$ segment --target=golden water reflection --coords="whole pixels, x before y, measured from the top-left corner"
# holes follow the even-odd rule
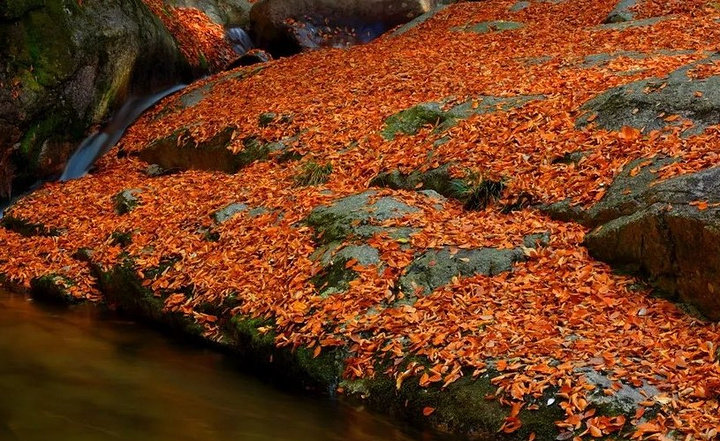
[[[143,326],[116,318],[102,317],[95,307],[82,307],[65,310],[49,309],[19,296],[0,292],[0,441],[92,441],[96,440],[171,441],[268,441],[273,440],[386,441],[431,440],[430,436],[396,425],[374,415],[331,400],[314,398],[283,392],[237,370],[225,357],[212,351],[181,345]]]

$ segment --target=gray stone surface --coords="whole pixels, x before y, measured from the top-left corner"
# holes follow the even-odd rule
[[[381,264],[379,251],[375,248],[366,244],[352,244],[338,248],[331,248],[320,256],[320,261],[323,265],[323,270],[316,276],[312,280],[318,289],[321,295],[326,296],[346,290],[349,286],[349,282],[353,280],[357,277],[357,273],[351,267],[346,267],[347,263],[354,260],[357,265],[368,266]]]
[[[400,241],[404,247],[408,247],[409,237],[417,230],[407,227],[390,227],[381,225],[384,221],[399,218],[418,211],[418,208],[408,205],[391,196],[376,198],[376,191],[370,190],[340,199],[330,205],[315,208],[307,218],[306,223],[314,228],[317,234],[318,247],[311,257],[322,265],[322,269],[312,280],[321,295],[329,295],[347,289],[348,283],[356,278],[358,274],[351,268],[346,268],[346,263],[352,260],[363,266],[377,265],[379,270],[384,265],[380,258],[379,250],[364,242],[376,234],[385,234]]]
[[[454,253],[448,248],[444,248],[427,251],[415,258],[399,279],[399,286],[406,299],[412,299],[422,295],[428,295],[436,289],[449,283],[455,277],[469,277],[475,275],[493,276],[503,272],[510,271],[515,263],[525,259],[525,253],[523,248],[534,248],[538,246],[547,244],[549,240],[549,234],[538,234],[525,237],[522,246],[510,249],[483,248],[466,250],[462,249]]]
[[[243,203],[233,203],[213,213],[211,216],[215,222],[220,223],[220,224],[226,222],[239,213],[243,212],[248,211],[249,207]]]
[[[183,108],[190,108],[195,106],[198,104],[207,96],[214,86],[214,83],[209,83],[185,93],[180,96],[178,100]]]
[[[605,65],[614,60],[620,57],[626,57],[640,60],[658,56],[665,56],[688,55],[694,52],[690,50],[672,50],[662,49],[648,53],[633,51],[620,51],[592,54],[585,57],[582,65],[580,67],[587,68]]]
[[[378,233],[383,232],[395,237],[408,237],[414,231],[409,228],[388,228],[380,225],[383,221],[402,217],[408,214],[419,211],[418,209],[387,195],[371,203],[370,198],[377,193],[370,190],[365,192],[338,200],[330,206],[315,208],[305,221],[317,231],[320,241],[326,244],[332,242],[345,240],[349,238],[369,238]]]
[[[147,163],[156,164],[165,169],[188,170],[192,169],[201,170],[220,171],[228,173],[235,173],[252,162],[266,160],[273,149],[286,146],[280,143],[268,143],[254,136],[250,136],[243,139],[243,149],[235,154],[228,148],[236,131],[235,127],[230,126],[218,132],[210,138],[199,142],[192,137],[190,129],[186,127],[177,130],[166,137],[152,141],[138,152],[137,156]]]
[[[509,10],[511,11],[509,12],[519,12],[529,7],[531,2],[527,1],[518,1],[518,2],[511,6]]]
[[[422,103],[394,114],[386,118],[381,134],[386,139],[391,140],[400,134],[414,135],[423,127],[428,126],[435,127],[435,131],[442,132],[458,124],[461,120],[466,119],[473,115],[507,111],[524,105],[531,101],[544,99],[543,95],[523,95],[511,97],[501,97],[482,95],[443,110],[445,102],[432,102]]]
[[[114,207],[116,213],[120,215],[128,213],[136,208],[139,204],[138,194],[142,193],[142,190],[138,189],[125,189],[120,192],[113,197]]]
[[[487,179],[453,178],[450,173],[450,163],[425,171],[417,170],[408,173],[402,173],[396,170],[381,173],[370,182],[370,186],[374,186],[413,191],[422,189],[426,191],[430,191],[440,196],[456,199],[463,204],[466,209],[471,210],[483,209],[488,205],[500,198],[505,188],[503,181],[495,181]]]
[[[623,31],[628,29],[640,27],[651,26],[667,19],[667,17],[654,17],[640,20],[631,20],[619,22],[613,22],[601,25],[597,27],[597,29],[606,30],[610,30]]]
[[[436,15],[439,12],[445,9],[448,5],[442,5],[442,4],[419,16],[407,23],[401,26],[395,30],[390,34],[392,37],[396,37],[402,35],[426,22]]]
[[[214,22],[224,27],[230,27],[235,26],[248,27],[250,24],[249,16],[252,3],[246,0],[163,0],[166,5],[178,7],[186,7],[198,9],[202,11]]]
[[[588,401],[601,410],[604,414],[617,415],[621,414],[632,415],[638,408],[643,407],[640,403],[650,400],[661,392],[657,388],[644,382],[642,386],[636,387],[611,379],[605,374],[590,368],[582,368],[577,371],[583,374],[589,384],[595,385],[596,389],[588,394]],[[605,395],[603,391],[611,388],[616,383],[620,383],[620,388],[616,390],[612,395]]]
[[[635,19],[635,15],[632,9],[634,7],[638,4],[638,0],[619,0],[616,5],[613,9],[608,15],[604,21],[604,23],[608,24],[613,23],[619,23],[631,21]]]
[[[662,78],[653,78],[637,81],[614,88],[585,103],[582,108],[587,113],[577,121],[578,126],[588,125],[588,118],[597,115],[594,123],[600,127],[611,130],[618,130],[625,126],[637,127],[645,132],[680,124],[682,121],[666,121],[667,116],[678,115],[693,122],[694,126],[682,133],[687,136],[702,132],[708,126],[717,124],[720,119],[720,76],[713,76],[703,79],[694,79],[687,76],[688,71],[702,62],[708,62],[718,60],[720,56],[714,55],[700,62],[689,64]]]
[[[658,159],[649,164],[633,163],[612,185],[604,199],[586,213],[586,224],[597,227],[585,237],[585,244],[593,257],[625,270],[636,272],[647,277],[652,284],[673,298],[694,306],[702,314],[711,320],[720,320],[720,168],[713,168],[659,182],[652,172],[673,159]],[[708,205],[701,209],[698,204]]]
[[[408,297],[416,297],[429,294],[436,289],[449,283],[453,277],[483,274],[489,276],[511,270],[514,263],[523,259],[525,255],[520,248],[499,250],[492,248],[483,248],[475,250],[460,250],[454,255],[447,249],[431,250],[415,258],[399,281],[400,290]]]

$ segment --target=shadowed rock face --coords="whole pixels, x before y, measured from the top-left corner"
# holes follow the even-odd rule
[[[701,314],[712,320],[720,320],[720,168],[712,168],[659,183],[653,173],[672,160],[668,159],[636,161],[614,182],[605,198],[589,211],[586,223],[598,227],[585,237],[585,244],[594,257],[626,270],[636,271],[647,276],[653,284],[676,299],[694,305]]]
[[[304,50],[327,46],[341,47],[370,41],[386,31],[411,20],[431,10],[436,5],[436,0],[410,0],[402,2],[391,0],[261,0],[254,5],[249,14],[256,42],[259,46],[267,49],[275,56],[287,56]]]
[[[81,6],[74,0],[41,1],[16,0],[0,5],[0,83],[8,86],[0,89],[0,197],[9,195],[13,179],[18,186],[59,173],[90,125],[101,123],[131,95],[142,95],[156,88],[186,79],[189,69],[174,40],[165,28],[140,0],[99,0],[85,3]]]

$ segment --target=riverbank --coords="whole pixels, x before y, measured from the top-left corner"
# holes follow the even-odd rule
[[[591,209],[611,193],[617,176],[646,177],[644,161],[661,154],[677,160],[652,174],[667,179],[714,166],[717,127],[686,111],[651,115],[658,128],[631,127],[641,109],[605,126],[605,109],[592,107],[596,97],[617,87],[642,82],[649,92],[673,89],[673,72],[701,80],[715,78],[714,45],[720,39],[719,12],[699,1],[667,6],[645,1],[633,20],[619,25],[602,24],[614,6],[581,0],[556,3],[492,1],[451,5],[414,29],[347,50],[323,50],[212,76],[191,86],[142,117],[89,177],[47,185],[9,210],[0,238],[4,250],[0,271],[8,281],[35,293],[68,301],[97,300],[241,353],[322,393],[360,400],[407,419],[466,437],[535,439],[612,436],[712,438],[718,429],[718,326],[661,297],[642,279],[619,274],[590,255],[584,240],[600,217]],[[691,89],[691,99],[712,98],[709,90]],[[698,200],[683,204],[697,212],[709,208]],[[697,308],[710,304],[683,298]]]

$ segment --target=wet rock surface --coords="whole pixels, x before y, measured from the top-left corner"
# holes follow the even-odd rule
[[[361,1],[357,0],[303,0],[299,1],[281,0],[261,0],[254,5],[249,13],[257,46],[267,49],[274,56],[286,56],[305,50],[327,46],[344,47],[352,44],[368,42],[383,33],[431,10],[435,5],[435,0],[411,0],[403,2],[384,0]]]
[[[248,27],[250,23],[249,16],[252,3],[246,0],[164,0],[165,4],[172,7],[194,8],[202,11],[214,22],[224,27],[231,27],[235,26],[244,27]]]

